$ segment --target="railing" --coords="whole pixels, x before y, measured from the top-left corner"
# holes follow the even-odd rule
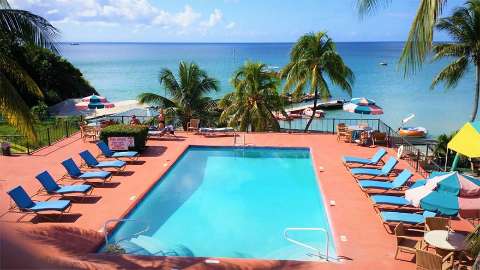
[[[379,119],[359,119],[337,118],[323,118],[319,119],[314,119],[309,129],[310,132],[324,133],[333,134],[337,132],[337,125],[341,123],[348,125],[366,124],[374,129],[386,134],[387,142],[387,146],[396,149],[398,153],[398,149],[401,145],[403,149],[403,154],[402,156],[416,172],[420,173],[423,177],[428,177],[430,171],[443,171],[443,168],[436,163],[433,153],[434,151],[431,147],[430,143],[426,143],[419,146],[415,146],[405,138],[399,135],[399,133],[381,120]],[[296,119],[291,121],[279,121],[282,132],[303,132],[308,119]]]
[[[284,236],[286,240],[297,245],[314,251],[318,253],[319,259],[324,257],[327,262],[329,259],[329,235],[327,231],[323,228],[286,228],[284,231]],[[325,244],[326,249],[325,252],[325,256],[321,253],[323,253],[321,249],[312,246],[300,241],[294,239],[288,236],[288,231],[319,231],[324,232],[326,237]]]
[[[15,135],[0,135],[0,142],[6,142],[10,143],[12,152],[17,153],[30,154],[34,151],[43,147],[52,145],[54,143],[64,138],[67,138],[78,131],[79,131],[79,125],[80,121],[75,121],[61,120],[50,124],[44,127],[38,127],[36,130],[37,137],[37,141],[33,142],[26,137],[26,136],[14,134]]]

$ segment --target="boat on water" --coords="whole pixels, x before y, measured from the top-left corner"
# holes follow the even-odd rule
[[[399,135],[403,137],[409,137],[422,138],[426,137],[426,136],[428,132],[426,128],[422,127],[401,127],[398,132],[399,132]]]
[[[313,115],[313,110],[310,108],[305,108],[307,109],[304,109],[302,114],[304,115],[302,116],[305,116],[309,118]],[[317,109],[315,113],[315,118],[320,118],[324,117],[325,114],[324,111],[320,110]]]
[[[383,66],[387,66],[389,64],[386,62],[380,62],[379,65]]]

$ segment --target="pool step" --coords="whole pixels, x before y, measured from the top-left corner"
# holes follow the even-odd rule
[[[141,248],[149,253],[149,255],[158,256],[190,256],[190,257],[194,256],[192,251],[186,247],[182,245],[176,245],[172,248],[167,246],[163,243],[162,243],[157,239],[147,236],[143,235],[139,235],[138,237],[130,239],[129,242],[130,242]]]

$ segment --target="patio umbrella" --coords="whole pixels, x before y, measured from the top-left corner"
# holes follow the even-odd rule
[[[448,144],[447,147],[447,153],[446,157],[448,157],[448,151],[451,150],[455,151],[457,153],[451,168],[452,171],[456,170],[457,165],[459,161],[461,155],[471,158],[476,158],[480,157],[480,120],[475,122],[468,122],[459,130]],[[445,170],[447,165],[448,159],[445,163]]]
[[[74,105],[79,109],[83,110],[92,109],[97,109],[110,108],[114,107],[114,104],[107,101],[105,97],[103,97],[95,95],[93,95],[82,98],[82,101]]]
[[[353,113],[362,114],[380,115],[383,114],[383,109],[376,105],[374,100],[371,100],[363,97],[361,98],[352,98],[349,102],[344,104],[343,109],[345,111]]]
[[[453,216],[459,214],[463,217],[475,217],[480,215],[480,180],[476,178],[460,174],[457,172],[450,172],[427,179],[426,185],[419,187],[410,189],[405,192],[405,197],[412,205],[423,208],[423,209],[440,213],[440,214]]]

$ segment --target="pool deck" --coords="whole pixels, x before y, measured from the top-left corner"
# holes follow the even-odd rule
[[[177,139],[163,139],[149,140],[147,149],[136,162],[129,164],[124,172],[114,176],[110,184],[95,188],[93,197],[82,202],[74,203],[69,215],[56,222],[51,222],[29,216],[25,217],[21,222],[13,222],[20,216],[16,214],[7,214],[0,217],[3,230],[10,232],[7,236],[16,241],[18,246],[28,246],[27,250],[35,250],[44,255],[55,254],[53,261],[56,266],[80,268],[134,268],[185,269],[273,269],[414,269],[415,265],[411,260],[413,256],[401,255],[404,260],[395,260],[395,237],[386,232],[379,217],[374,210],[370,201],[359,188],[357,184],[341,162],[341,156],[350,155],[367,157],[373,154],[378,148],[361,147],[337,141],[335,135],[265,133],[247,134],[245,140],[247,145],[258,146],[297,147],[309,147],[312,152],[317,179],[323,192],[332,227],[337,253],[341,259],[341,263],[327,263],[238,259],[221,259],[219,264],[206,264],[202,258],[116,256],[92,253],[102,241],[102,226],[107,219],[123,217],[135,204],[168,169],[189,145],[202,145],[233,146],[233,137],[206,137],[198,135],[179,133]],[[34,176],[46,169],[58,180],[65,172],[60,162],[70,157],[79,162],[78,152],[86,149],[98,154],[96,146],[92,143],[84,143],[77,134],[50,147],[41,150],[29,156],[25,155],[10,157],[0,156],[0,213],[4,213],[8,208],[9,202],[5,192],[17,185],[22,185],[29,194],[34,194],[40,187]],[[453,221],[453,226],[459,230],[467,231],[473,229],[466,221]],[[2,249],[0,261],[7,257],[14,249]],[[401,169],[410,167],[405,161],[396,166]],[[49,196],[34,196],[39,200],[47,200]],[[327,204],[332,200],[336,202],[335,207]],[[29,263],[34,264],[35,260],[23,263],[26,268]],[[236,140],[243,142],[244,134]],[[413,179],[420,179],[420,175],[415,175]],[[396,154],[389,149],[390,156]]]

